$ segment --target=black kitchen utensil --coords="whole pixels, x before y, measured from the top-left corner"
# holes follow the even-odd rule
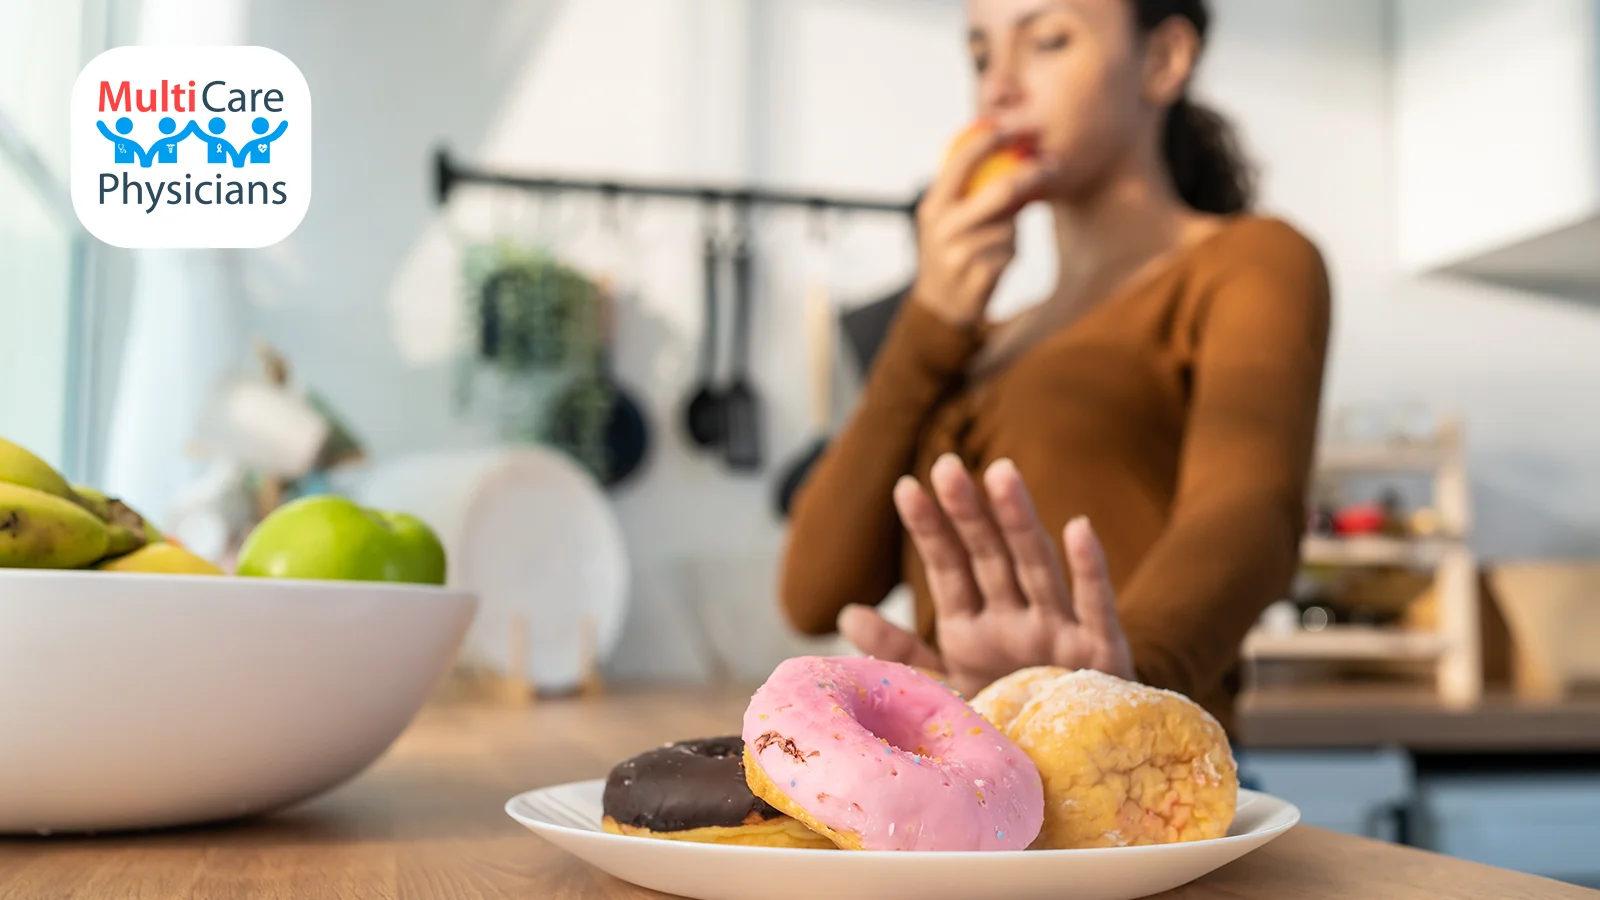
[[[859,371],[864,376],[870,372],[878,351],[889,331],[906,295],[910,289],[909,284],[886,296],[844,313],[840,318],[842,330],[850,346]]]
[[[703,253],[704,291],[704,329],[702,337],[700,371],[696,389],[691,394],[685,410],[685,426],[690,439],[700,447],[709,449],[721,446],[726,429],[723,399],[714,382],[717,356],[718,282],[720,256],[715,235],[708,231],[705,237]]]
[[[602,485],[608,488],[623,484],[640,469],[650,450],[650,430],[641,406],[628,390],[615,378],[611,366],[611,350],[615,329],[615,302],[609,280],[601,279],[595,294],[600,332],[598,385],[583,381],[560,397],[553,408],[551,430],[552,438],[559,443],[579,441],[588,406],[596,402],[603,404],[602,458],[604,467],[598,475]]]
[[[905,285],[884,296],[843,314],[840,318],[841,328],[850,346],[859,371],[864,376],[870,372],[876,356],[912,286],[909,280]],[[917,193],[912,206],[914,212],[926,193],[925,187]],[[917,222],[914,214],[909,218],[914,240],[918,234]]]
[[[748,232],[742,227],[733,252],[735,295],[731,382],[723,398],[722,409],[724,420],[723,448],[725,461],[732,470],[743,472],[758,471],[763,463],[762,409],[760,399],[749,377],[748,364],[750,337],[753,249]]]
[[[829,444],[828,430],[832,421],[831,382],[833,362],[833,318],[825,287],[818,282],[807,291],[806,319],[811,381],[811,423],[815,437],[809,446],[788,467],[779,481],[776,501],[779,512],[785,519],[790,515],[794,496]]]

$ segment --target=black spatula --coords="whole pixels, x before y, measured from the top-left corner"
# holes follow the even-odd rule
[[[749,235],[741,231],[734,248],[735,298],[732,361],[732,381],[723,397],[722,410],[725,429],[723,437],[724,458],[728,466],[735,471],[747,472],[758,471],[763,463],[762,409],[760,399],[749,377],[748,367],[750,332],[753,251]]]

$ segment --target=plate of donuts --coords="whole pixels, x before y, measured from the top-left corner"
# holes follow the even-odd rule
[[[676,740],[617,762],[606,778],[541,788],[510,798],[507,815],[548,841],[618,879],[646,888],[700,900],[827,898],[831,900],[955,900],[1002,892],[1014,900],[1131,900],[1182,886],[1268,843],[1299,822],[1299,809],[1276,797],[1240,788],[1231,748],[1217,721],[1186,697],[1095,672],[1043,667],[1023,670],[993,683],[967,702],[931,672],[863,657],[799,657],[781,663],[751,698],[738,733]]]

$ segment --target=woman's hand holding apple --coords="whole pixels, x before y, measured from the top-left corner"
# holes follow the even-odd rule
[[[1000,277],[1015,255],[1016,226],[1013,218],[1022,207],[1038,197],[1054,176],[1053,168],[1018,150],[1006,135],[990,128],[967,129],[954,143],[942,171],[926,193],[917,210],[919,265],[911,296],[948,323],[965,328],[979,321]]]

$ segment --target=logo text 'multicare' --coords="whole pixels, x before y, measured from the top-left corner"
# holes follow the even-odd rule
[[[197,95],[195,80],[172,82],[163,78],[159,88],[133,88],[127,80],[113,84],[109,81],[99,81],[99,112],[195,112]],[[198,92],[199,103],[210,112],[281,112],[284,100],[282,90],[275,88],[228,88],[222,79],[206,83]]]

